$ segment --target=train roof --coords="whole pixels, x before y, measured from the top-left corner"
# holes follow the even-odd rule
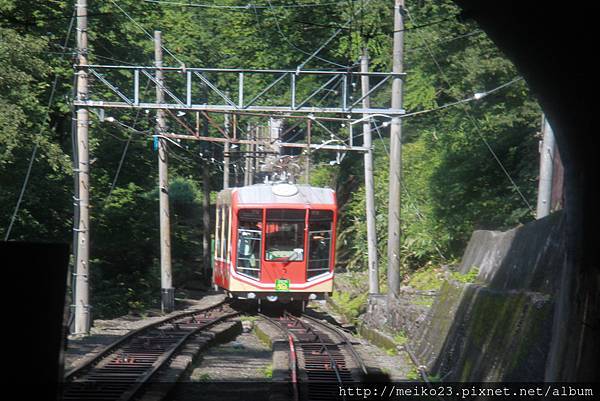
[[[231,194],[236,196],[238,205],[250,204],[254,205],[261,204],[309,204],[332,205],[336,205],[335,192],[329,188],[323,188],[306,185],[282,184],[256,184],[248,186],[235,188],[231,188]]]

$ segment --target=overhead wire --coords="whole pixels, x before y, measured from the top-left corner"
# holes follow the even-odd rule
[[[532,214],[534,211],[532,207],[502,162],[494,151],[489,143],[483,135],[481,134],[479,125],[474,118],[466,108],[463,108],[463,111],[475,129],[476,133],[484,143],[490,153],[517,192]],[[454,87],[453,86],[437,60],[427,41],[423,39],[423,42],[427,49],[429,54],[441,75],[450,89]],[[416,24],[408,8],[405,7],[406,14],[414,25]]]
[[[154,36],[152,35],[141,25],[128,13],[121,7],[118,4],[115,0],[110,0],[129,20],[141,30],[154,42],[155,40]],[[182,61],[176,56],[165,46],[161,44],[161,48],[172,57],[179,63],[182,65],[186,64]]]
[[[8,227],[3,241],[8,241],[22,201],[29,181],[33,163],[36,157],[38,149],[38,143],[35,143],[29,162],[27,170],[21,189],[18,199],[16,204]],[[46,115],[46,119],[49,117],[56,90],[58,84],[59,74],[56,72],[54,79],[47,106]],[[75,10],[71,17],[64,44],[66,48],[70,37],[75,19]],[[44,129],[38,134],[41,135]]]
[[[347,66],[340,64],[330,60],[325,59],[313,53],[312,54],[300,48],[290,41],[288,37],[285,35],[281,29],[278,17],[274,16],[274,20],[276,25],[276,28],[281,38],[289,45],[296,50],[304,54],[309,56],[309,60],[313,58],[313,57],[332,65],[343,68],[347,68]],[[270,7],[275,11],[270,0],[267,1]],[[298,68],[299,71],[302,67],[306,62],[301,64]],[[319,50],[323,47],[320,48]]]

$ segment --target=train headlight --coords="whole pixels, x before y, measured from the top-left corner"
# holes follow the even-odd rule
[[[268,301],[273,302],[277,301],[278,297],[279,296],[274,295],[270,295],[266,297]]]
[[[311,300],[313,300],[317,299],[317,295],[313,293],[312,292],[309,296],[310,301]]]
[[[252,292],[251,292],[247,294],[247,298],[250,299],[254,299],[256,298],[256,294]]]

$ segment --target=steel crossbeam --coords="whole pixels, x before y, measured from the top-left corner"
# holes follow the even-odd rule
[[[97,94],[91,93],[89,99],[75,99],[74,106],[100,108],[157,109],[214,112],[232,112],[241,111],[292,114],[338,113],[349,114],[373,114],[400,115],[406,112],[402,109],[396,109],[385,106],[355,107],[362,99],[355,100],[352,96],[353,78],[359,79],[362,75],[382,79],[379,83],[372,88],[368,95],[383,87],[389,78],[404,77],[405,73],[340,71],[326,70],[306,70],[215,68],[160,67],[165,76],[163,85],[155,79],[157,67],[148,66],[96,65],[75,66],[79,71],[89,71],[102,87],[103,99]],[[155,103],[155,100],[140,92],[140,77],[148,80],[149,84],[161,88],[172,102]],[[262,77],[261,85],[254,85],[251,93],[247,82],[249,77]],[[237,103],[226,94],[238,92]],[[324,105],[323,101],[332,93],[336,93]],[[274,96],[265,96],[273,92],[276,87],[279,92]],[[304,82],[298,82],[305,77],[314,77]],[[319,82],[319,77],[324,77],[326,82]],[[304,93],[303,98],[298,100],[299,93]],[[319,95],[326,92],[326,96],[319,99]]]

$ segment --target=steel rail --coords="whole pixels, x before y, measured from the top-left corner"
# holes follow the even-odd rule
[[[214,325],[240,314],[237,310],[223,311],[223,306],[228,306],[229,302],[225,300],[207,308],[176,314],[131,332],[104,348],[101,352],[87,360],[77,368],[71,370],[65,377],[65,391],[62,398],[79,397],[78,392],[82,392],[88,397],[94,397],[94,384],[114,380],[116,385],[112,394],[103,394],[104,398],[122,401],[130,400],[137,396],[152,377],[172,359],[186,342],[193,336]],[[153,343],[154,347],[142,352],[138,349],[140,344],[134,344],[139,336],[152,333],[158,331],[159,336],[149,336],[145,338],[149,345]],[[166,325],[171,325],[173,333],[160,328]],[[84,390],[86,385],[92,385],[92,392]],[[209,315],[215,312],[219,313],[215,316]],[[85,380],[87,374],[91,380]],[[189,326],[182,329],[180,325]],[[78,382],[79,377],[84,380]],[[171,335],[164,336],[165,332]],[[130,355],[134,356],[128,361]],[[69,389],[69,385],[75,386]],[[116,372],[117,366],[120,371]]]
[[[328,380],[319,372],[319,368],[326,372],[332,373],[336,376],[331,378],[342,384],[349,379],[350,371],[343,360],[348,357],[353,359],[364,374],[368,372],[364,363],[346,336],[338,329],[304,314],[300,318],[285,312],[282,317],[288,324],[275,320],[263,314],[258,315],[281,330],[290,340],[291,370],[297,369],[297,363],[293,356],[297,348],[304,355],[305,371],[310,393],[314,396],[313,390],[317,392],[316,397],[328,397],[323,393],[319,393],[319,386]],[[338,342],[330,340],[327,333],[333,333],[342,340]],[[326,358],[320,362],[314,360],[316,352]],[[340,345],[349,351],[347,356],[340,352]],[[311,336],[310,340],[300,338],[304,334]],[[293,330],[303,330],[304,333],[293,332]],[[321,368],[314,366],[320,363],[324,364]],[[318,386],[311,390],[310,384]],[[337,357],[342,366],[335,361]],[[313,346],[319,347],[318,352]],[[294,377],[293,370],[290,376]],[[327,341],[323,339],[324,335]]]
[[[171,316],[169,316],[150,324],[130,332],[118,339],[104,348],[98,353],[84,359],[77,367],[73,368],[66,373],[64,379],[65,382],[71,380],[82,371],[96,364],[123,344],[138,335],[150,329],[169,323],[173,321],[200,313],[208,312],[210,310],[227,304],[228,300],[226,299],[212,306],[202,309],[181,313]]]
[[[214,325],[239,314],[240,312],[235,311],[218,317],[206,323],[199,326],[183,336],[170,350],[160,356],[155,362],[150,370],[140,377],[134,387],[126,393],[119,399],[123,401],[133,399],[147,382],[151,378],[161,369],[166,362],[170,360],[181,347],[190,337]]]
[[[297,375],[298,366],[297,365],[297,356],[294,344],[293,337],[290,331],[285,327],[273,319],[266,315],[258,312],[258,315],[285,333],[289,342],[290,350],[290,373],[293,392],[293,401],[299,401],[299,395]]]
[[[360,356],[346,336],[343,331],[327,323],[322,322],[315,318],[305,314],[302,314],[302,317],[329,330],[334,332],[341,339],[343,343],[352,355],[353,358],[360,368],[365,376],[368,372],[366,366]]]

